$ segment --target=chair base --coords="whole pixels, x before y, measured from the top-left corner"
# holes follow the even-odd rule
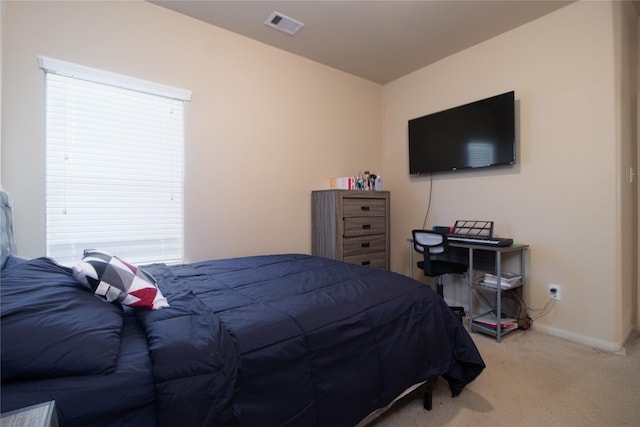
[[[459,306],[449,306],[450,308],[459,319],[462,323],[466,314],[463,307]]]
[[[465,312],[463,307],[461,306],[449,306],[452,311],[456,314],[462,323],[466,313]],[[444,299],[443,290],[442,277],[440,276],[436,278],[436,291],[438,295]]]

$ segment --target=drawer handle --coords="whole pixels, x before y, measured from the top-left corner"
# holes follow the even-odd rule
[[[362,260],[361,265],[366,266],[366,265],[370,265],[371,263],[368,259],[367,261],[363,261]]]
[[[361,206],[361,210],[364,211],[368,211],[370,210],[370,206]]]
[[[370,243],[368,242],[364,243],[361,243],[361,247],[363,248],[367,248],[370,247]]]
[[[361,226],[363,227],[362,228],[367,230],[370,229],[371,229],[371,224],[365,224]]]

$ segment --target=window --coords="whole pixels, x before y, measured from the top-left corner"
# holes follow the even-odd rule
[[[114,74],[44,57],[38,57],[40,65],[45,71],[46,108],[46,254],[63,264],[73,264],[81,259],[84,249],[92,248],[107,251],[134,263],[166,262],[171,263],[181,262],[183,253],[183,189],[184,101],[190,100],[191,92]]]

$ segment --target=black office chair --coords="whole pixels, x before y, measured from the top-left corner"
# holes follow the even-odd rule
[[[413,246],[416,251],[424,255],[424,260],[417,263],[418,268],[422,269],[425,275],[429,277],[435,278],[436,287],[436,291],[444,300],[443,289],[443,276],[447,274],[464,274],[467,270],[467,265],[447,260],[448,245],[446,235],[437,231],[425,230],[413,230]],[[458,316],[461,321],[465,314],[463,307],[457,306],[449,306]]]

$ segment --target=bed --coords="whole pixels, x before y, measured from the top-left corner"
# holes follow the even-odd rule
[[[460,320],[428,286],[402,275],[304,254],[282,254],[214,260],[176,266],[154,265],[141,269],[153,278],[169,306],[153,310],[106,302],[80,284],[72,269],[47,258],[25,259],[9,257],[3,266],[1,288],[2,412],[54,399],[60,426],[353,426],[390,403],[410,387],[444,377],[454,397],[485,368],[484,362]]]

